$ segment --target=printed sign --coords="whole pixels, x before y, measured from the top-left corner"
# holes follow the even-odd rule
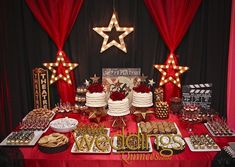
[[[183,103],[184,105],[191,104],[195,104],[200,106],[206,109],[210,109],[212,100],[212,83],[206,83],[204,84],[183,85],[182,88],[182,95]]]
[[[141,69],[139,68],[103,68],[102,71],[102,82],[106,91],[109,92],[110,90],[110,85],[115,83],[119,81],[121,83],[126,83],[128,87],[132,90],[132,89],[135,85],[137,82],[138,77],[141,76]],[[132,92],[130,92],[128,96],[130,104],[132,101]]]

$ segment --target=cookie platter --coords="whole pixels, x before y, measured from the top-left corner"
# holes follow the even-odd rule
[[[181,135],[181,133],[176,123],[174,122],[141,122],[137,124],[138,128],[140,133],[153,134],[176,134]]]
[[[54,153],[61,152],[67,149],[69,145],[69,141],[68,137],[63,134],[57,133],[52,133],[48,135],[46,135],[41,138],[40,139],[38,143],[38,147],[41,152],[48,153]]]

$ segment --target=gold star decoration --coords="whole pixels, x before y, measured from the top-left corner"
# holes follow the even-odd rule
[[[97,114],[96,111],[92,111],[94,112],[90,112],[88,118],[90,120],[94,120],[99,123],[101,119],[102,118],[96,115]]]
[[[106,116],[106,113],[103,107],[99,108],[94,108],[90,109],[88,118],[90,121],[94,121],[98,123],[101,121],[102,117]]]
[[[172,53],[168,58],[167,63],[166,65],[154,65],[155,68],[161,72],[162,76],[160,80],[159,86],[163,86],[165,84],[169,82],[171,82],[180,88],[181,88],[181,85],[179,76],[190,68],[183,66],[176,66],[174,58]]]
[[[52,84],[58,80],[61,79],[68,83],[68,84],[72,84],[72,82],[69,74],[71,70],[72,70],[78,66],[78,64],[76,63],[66,63],[63,56],[63,52],[61,51],[60,51],[55,63],[44,63],[43,65],[51,71],[52,73],[50,80],[50,84]],[[58,68],[62,66],[63,67],[63,71],[62,73],[58,73]],[[57,70],[54,68],[55,66],[57,69]]]
[[[141,110],[136,110],[133,114],[137,116],[141,116],[141,120],[144,120],[145,122],[147,114],[151,114],[155,112],[151,110],[142,111],[144,110],[139,111]]]
[[[145,82],[148,77],[149,76],[145,76],[142,72],[142,75],[139,77],[138,77],[137,81],[138,83]]]
[[[114,84],[114,88],[116,88],[116,89],[120,87],[120,86],[123,84],[119,82],[119,80]]]
[[[148,79],[149,83],[147,83],[151,86],[153,86],[155,83],[153,79],[149,80]]]
[[[113,129],[114,128],[120,128],[120,129],[126,126],[125,119],[123,116],[117,116],[116,118],[115,116],[112,124]]]
[[[133,31],[135,29],[132,27],[120,27],[117,20],[115,13],[113,13],[112,17],[108,26],[109,27],[96,27],[92,29],[95,31],[104,38],[100,52],[101,53],[103,52],[112,46],[115,46],[124,52],[127,53],[127,50],[125,45],[124,38],[125,37]],[[113,40],[112,41],[108,43],[109,36],[104,32],[111,32],[111,31],[114,26],[117,32],[124,32],[120,35],[119,36],[119,44],[117,41]]]
[[[100,78],[101,77],[97,77],[95,73],[93,77],[90,77],[90,79],[91,79],[93,83],[98,83],[98,82]]]
[[[84,83],[87,88],[90,84],[88,80],[86,79]]]

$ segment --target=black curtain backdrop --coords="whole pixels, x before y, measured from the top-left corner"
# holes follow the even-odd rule
[[[144,0],[116,0],[114,6],[112,0],[85,0],[71,33],[68,39],[65,43],[65,51],[72,62],[78,62],[79,66],[74,70],[77,83],[81,83],[95,73],[101,76],[101,71],[103,67],[140,67],[143,73],[159,82],[160,74],[153,68],[153,64],[163,64],[167,56],[168,51],[153,21],[144,4]],[[27,114],[33,107],[32,69],[36,67],[42,67],[42,63],[47,62],[54,62],[57,49],[54,44],[48,36],[42,29],[31,13],[24,0],[12,1],[5,0],[2,7],[6,10],[1,11],[0,28],[1,26],[1,36],[0,40],[1,46],[0,54],[1,58],[1,79],[3,79],[3,74],[7,76],[10,94],[10,102],[13,119],[13,127],[16,126],[23,116]],[[182,75],[182,84],[189,84],[210,82],[214,84],[213,91],[213,106],[221,115],[226,116],[226,89],[227,67],[228,48],[229,38],[230,12],[231,0],[203,0],[189,30],[183,40],[176,52],[179,56],[179,64],[190,67],[190,70]],[[103,38],[91,29],[94,27],[108,26],[110,20],[113,12],[113,5],[117,13],[120,26],[133,26],[135,31],[124,38],[127,48],[126,54],[114,46],[102,53],[99,53],[102,44]],[[51,85],[52,106],[59,101],[55,85]],[[8,112],[7,106],[4,112]],[[7,88],[4,85],[3,90]]]

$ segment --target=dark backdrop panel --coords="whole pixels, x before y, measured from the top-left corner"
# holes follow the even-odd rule
[[[114,5],[117,13],[120,26],[133,26],[135,31],[124,38],[128,52],[126,54],[114,46],[102,53],[99,53],[102,44],[103,38],[91,29],[94,27],[108,26],[110,20],[113,12],[113,1],[109,0],[85,0],[83,5],[70,35],[65,45],[65,50],[72,62],[79,62],[79,67],[74,70],[77,83],[81,83],[87,78],[95,73],[101,76],[101,69],[104,67],[140,67],[143,73],[159,81],[159,72],[153,69],[153,64],[160,64],[164,62],[168,53],[168,50],[163,42],[155,25],[144,4],[143,0],[116,0]],[[10,94],[14,127],[20,120],[33,106],[32,69],[36,67],[41,67],[43,62],[51,62],[55,61],[56,47],[37,22],[23,0],[19,1],[5,1],[3,4],[6,9],[4,19],[0,19],[0,24],[6,26],[3,33],[4,37],[1,36],[0,40],[5,44],[0,52],[4,59],[4,64],[9,82]],[[180,65],[186,65],[190,67],[190,71],[183,75],[182,84],[187,84],[207,82],[212,82],[214,85],[214,108],[224,116],[226,113],[226,81],[228,44],[229,34],[230,10],[231,0],[203,0],[190,28],[182,42],[177,50],[179,58]],[[52,105],[59,100],[56,90],[55,85],[51,85],[52,101]],[[1,71],[3,66],[1,64]]]

